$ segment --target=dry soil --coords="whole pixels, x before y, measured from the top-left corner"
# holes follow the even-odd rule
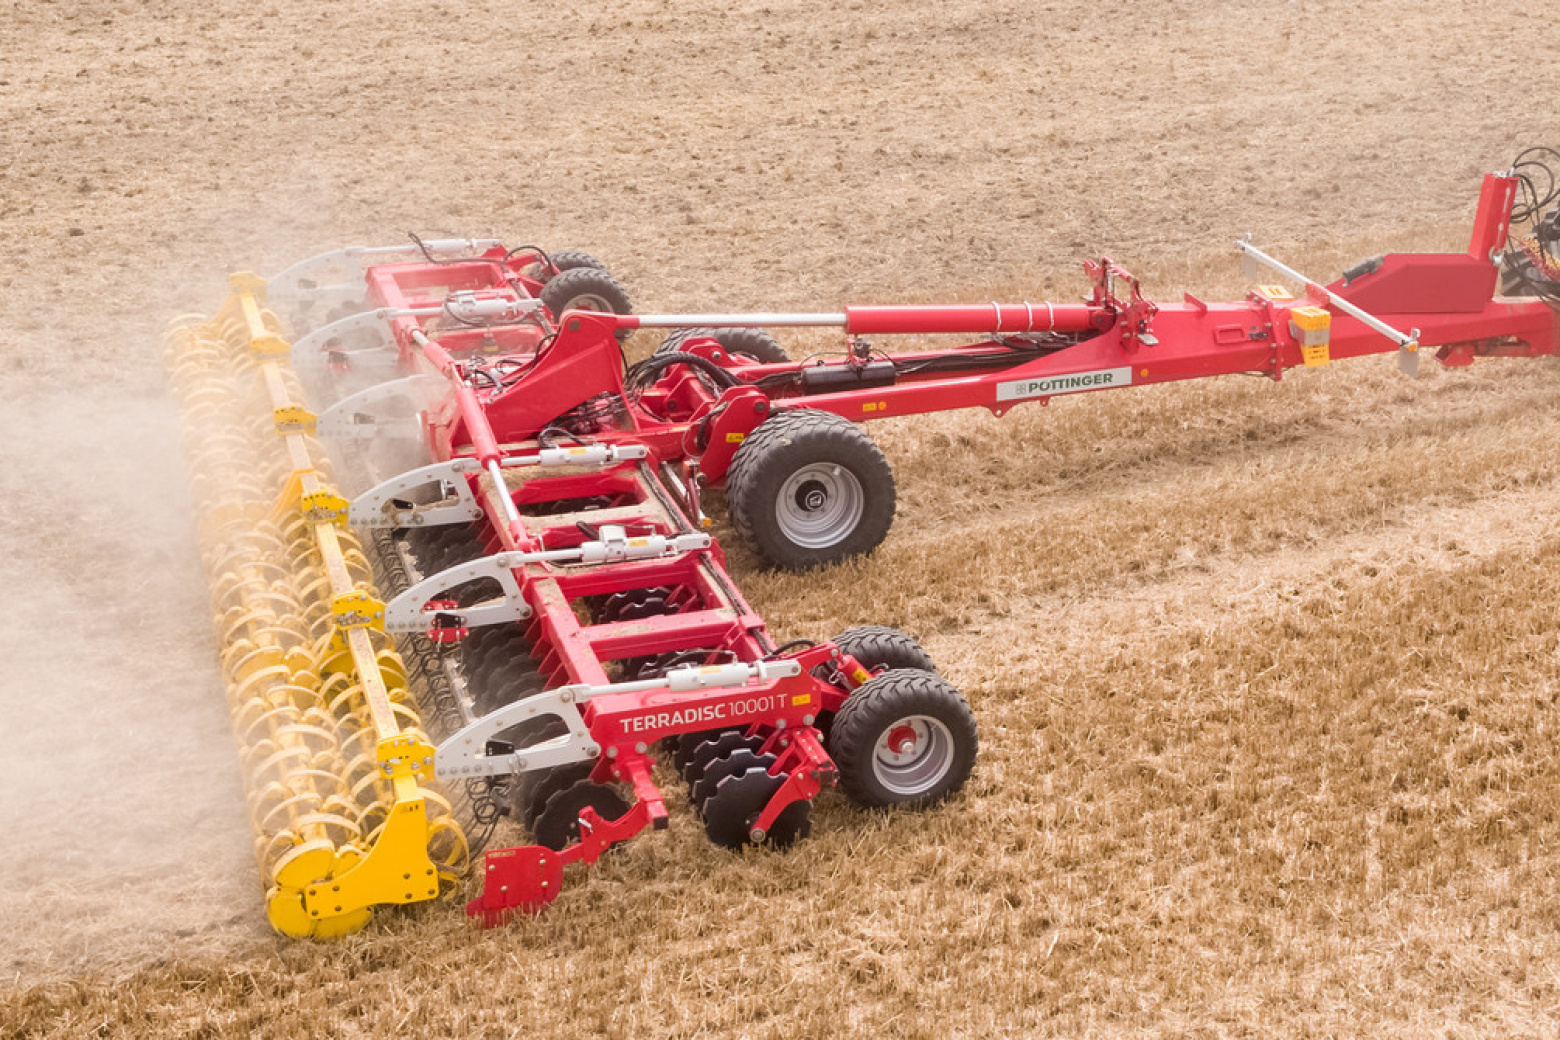
[[[1073,298],[1085,290],[1076,259],[1105,253],[1140,271],[1161,299],[1241,291],[1229,240],[1247,231],[1320,277],[1384,250],[1462,247],[1480,178],[1530,144],[1560,142],[1548,71],[1560,33],[1542,4],[1269,2],[637,0],[614,4],[32,0],[0,9],[0,575],[11,605],[1,635],[0,1037],[710,1036],[1548,1036],[1560,1033],[1560,764],[1556,752],[1560,367],[1501,361],[1404,382],[1384,359],[1263,381],[1235,379],[1060,401],[1002,419],[963,412],[875,426],[902,488],[894,533],[874,557],[809,576],[764,574],[738,549],[735,574],[781,637],[821,637],[869,620],[914,631],[975,707],[985,743],[968,792],[926,815],[864,815],[824,796],[811,840],[789,854],[732,856],[707,844],[689,815],[577,878],[546,916],[495,933],[471,930],[451,905],[391,916],[336,946],[283,943],[266,930],[157,339],[165,318],[217,306],[229,270],[275,271],[312,251],[445,232],[587,248],[609,261],[644,309],[833,308],[852,302]]]

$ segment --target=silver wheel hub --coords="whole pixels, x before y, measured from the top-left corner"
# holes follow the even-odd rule
[[[586,293],[573,298],[565,305],[564,310],[582,310],[607,313],[613,312],[609,303],[597,295]]]
[[[846,539],[860,523],[865,508],[865,494],[859,479],[848,469],[836,463],[818,462],[801,467],[790,476],[781,487],[775,505],[776,520],[782,534],[796,545],[810,549],[821,549],[835,545]]]
[[[899,719],[886,728],[873,751],[872,767],[875,777],[882,786],[896,795],[910,797],[924,794],[936,788],[951,768],[955,757],[953,736],[948,727],[938,719],[922,714]]]

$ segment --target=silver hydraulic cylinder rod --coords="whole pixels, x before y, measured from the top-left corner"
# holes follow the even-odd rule
[[[520,517],[507,487],[499,461],[495,459],[486,462],[486,469],[493,483],[495,494],[504,512],[507,522],[512,525],[520,523]]]
[[[1248,241],[1241,239],[1236,244],[1243,254],[1279,273],[1316,289],[1327,297],[1328,301],[1339,310],[1357,319],[1370,328],[1397,343],[1401,349],[1412,352],[1418,349],[1419,330],[1405,333],[1391,326],[1260,250]]]

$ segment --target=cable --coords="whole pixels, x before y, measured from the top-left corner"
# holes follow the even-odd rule
[[[508,250],[502,259],[506,263],[518,254],[529,252],[538,255],[545,270],[557,274],[557,270],[553,265],[548,253],[539,246],[531,245],[521,245]]]
[[[501,390],[504,385],[501,380],[481,364],[468,363],[465,369],[466,376],[471,379],[479,379],[484,382],[495,392]]]
[[[461,258],[455,257],[440,260],[434,256],[423,241],[415,232],[407,231],[408,235],[418,248],[427,262],[431,264],[440,266],[465,263],[486,263],[502,265],[502,261],[493,257],[482,256]]]
[[[1544,145],[1523,149],[1513,161],[1509,172],[1519,180],[1520,198],[1513,203],[1502,269],[1502,293],[1534,296],[1560,309],[1560,279],[1554,276],[1554,245],[1560,250],[1560,178],[1560,151]]]
[[[566,436],[578,444],[588,444],[589,442],[578,434],[560,427],[549,424],[539,432],[536,439],[541,447],[545,448],[550,446],[550,439],[554,436]]]
[[[706,358],[696,355],[676,352],[654,354],[630,367],[625,374],[625,387],[642,389],[649,386],[663,369],[680,364],[687,365],[707,375],[727,389],[740,385],[740,381],[727,370]]]
[[[1560,166],[1560,151],[1547,146],[1536,146],[1523,150],[1513,161],[1510,170],[1511,174],[1517,176],[1524,188],[1525,200],[1523,204],[1513,207],[1512,222],[1526,222],[1560,198],[1560,181],[1557,177],[1555,168],[1544,162],[1546,158]],[[1535,177],[1542,174],[1544,189],[1539,191]]]
[[[816,641],[805,639],[794,639],[778,646],[764,656],[763,660],[773,660],[791,649],[809,648],[817,645]]]

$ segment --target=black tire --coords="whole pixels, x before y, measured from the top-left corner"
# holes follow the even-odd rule
[[[561,249],[549,254],[548,258],[552,270],[543,281],[548,281],[563,271],[581,268],[588,268],[604,271],[608,270],[606,264],[589,253],[575,249]]]
[[[971,774],[979,746],[974,717],[964,697],[942,677],[921,670],[901,669],[885,672],[855,690],[838,712],[832,726],[830,752],[839,769],[841,786],[854,803],[866,807],[895,806],[917,808],[933,804],[960,790]],[[917,747],[889,747],[888,740],[901,730]]]
[[[884,455],[856,425],[838,415],[813,409],[798,409],[774,412],[737,449],[726,480],[727,503],[735,529],[773,567],[803,571],[872,551],[884,540],[893,521],[896,499],[894,476]]]
[[[675,330],[667,336],[657,348],[655,354],[662,354],[680,351],[682,343],[691,338],[702,336],[714,338],[729,354],[746,356],[764,364],[783,363],[791,360],[784,348],[765,330],[758,328],[685,328]]]
[[[849,628],[832,640],[841,650],[849,654],[865,667],[875,672],[879,669],[914,669],[937,674],[937,668],[927,652],[913,637],[899,630],[887,626],[866,625]]]
[[[1537,295],[1535,284],[1539,275],[1531,259],[1522,251],[1513,249],[1506,252],[1503,256],[1499,280],[1499,294],[1505,296],[1520,297],[1525,296],[1529,297]]]
[[[562,271],[576,268],[587,267],[605,271],[607,267],[603,262],[592,255],[581,250],[571,249],[561,249],[548,254],[546,263],[538,259],[522,268],[522,274],[545,285],[550,280]]]
[[[937,673],[935,663],[915,639],[902,631],[886,626],[867,625],[849,628],[832,640],[842,651],[851,655],[862,666],[874,673],[885,670],[905,668]],[[827,745],[832,747],[833,712],[819,712],[813,724]],[[813,669],[813,674],[826,681],[839,681],[839,670],[830,663]]]
[[[566,310],[575,309],[626,314],[632,313],[632,305],[625,288],[605,270],[588,266],[568,269],[560,272],[545,284],[540,294],[540,300],[556,321]]]

